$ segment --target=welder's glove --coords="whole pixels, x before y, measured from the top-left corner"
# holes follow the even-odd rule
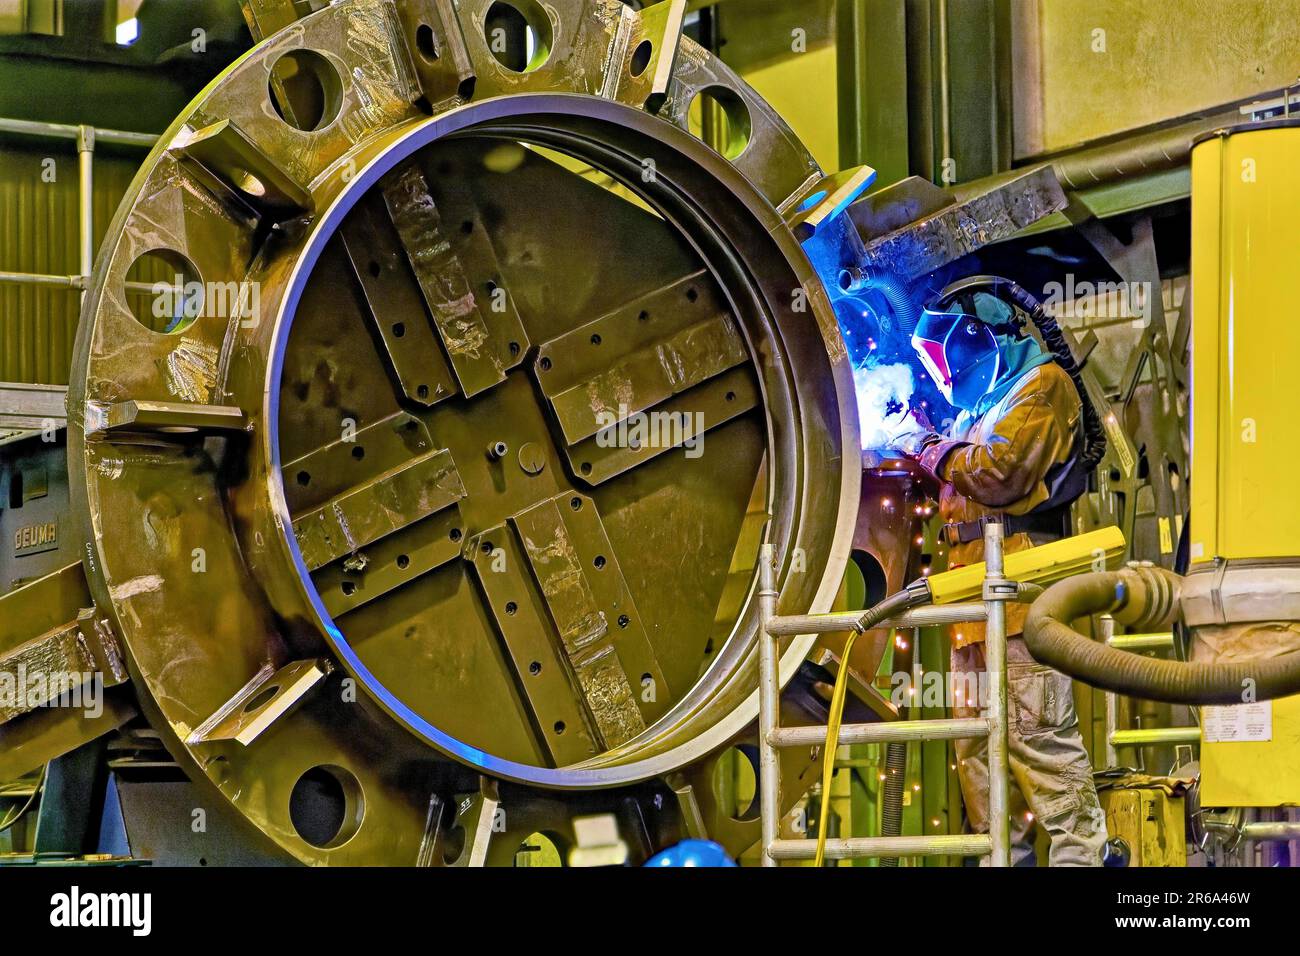
[[[943,473],[945,458],[956,449],[967,446],[968,442],[952,440],[936,436],[936,440],[928,443],[923,447],[916,457],[918,464],[937,481],[942,485],[948,480]]]
[[[960,447],[967,445],[967,442],[948,439],[932,431],[915,431],[899,436],[891,446],[896,451],[917,462],[921,469],[934,479],[941,487],[946,481],[942,473],[944,460],[949,453]]]
[[[898,452],[909,458],[919,459],[928,446],[942,441],[942,437],[933,431],[917,430],[901,434],[894,437],[890,445],[891,450]]]

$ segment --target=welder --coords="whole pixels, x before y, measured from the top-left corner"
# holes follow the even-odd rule
[[[952,286],[921,313],[911,340],[925,370],[958,414],[942,434],[920,415],[921,430],[902,437],[896,446],[936,479],[951,567],[983,561],[984,525],[1001,523],[1007,553],[1058,539],[1068,532],[1070,503],[1086,489],[1087,476],[1106,446],[1095,447],[1100,428],[1059,330],[1050,320],[1052,352],[1024,333],[1022,320],[1005,293],[1024,291],[1003,279]],[[1034,820],[1051,836],[1050,865],[1099,866],[1107,835],[1087,753],[1082,740],[1069,677],[1032,659],[1021,636],[1028,607],[1012,603],[1007,608],[1010,763],[1012,773],[1011,828],[1013,865],[1032,865]],[[955,717],[977,717],[987,702],[975,698],[986,686],[983,624],[964,624],[952,627],[951,685],[962,690],[954,704]],[[975,832],[988,832],[988,771],[986,740],[957,740],[958,774],[969,820]],[[1041,333],[1042,308],[1030,298],[1028,303]]]

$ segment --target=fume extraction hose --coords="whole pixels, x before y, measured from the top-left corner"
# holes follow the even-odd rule
[[[1170,628],[1177,613],[1181,579],[1172,572],[1156,567],[1136,567],[1118,571],[1081,574],[1053,584],[1031,605],[1023,637],[1033,658],[1097,688],[1143,699],[1191,706],[1241,703],[1248,700],[1266,700],[1300,693],[1300,652],[1240,662],[1198,663],[1152,658],[1110,647],[1074,630],[1068,623],[1095,614],[1110,613],[1121,623],[1141,630]]]
[[[894,276],[885,274],[874,278],[871,287],[879,291],[888,302],[893,312],[896,332],[909,339],[916,328],[919,318],[919,311],[906,284]]]
[[[885,299],[892,315],[894,333],[909,339],[917,327],[921,311],[913,298],[910,283],[884,270],[867,270],[856,266],[842,269],[838,278],[841,291],[851,294],[859,294],[869,289],[875,291]]]

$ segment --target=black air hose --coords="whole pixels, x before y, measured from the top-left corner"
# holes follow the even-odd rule
[[[894,837],[902,834],[902,810],[907,758],[907,744],[902,742],[892,742],[886,745],[885,778],[883,790],[881,837]],[[879,867],[897,867],[899,862],[897,857],[882,857],[879,861]]]
[[[1098,643],[1073,629],[1068,622],[1099,613],[1113,613],[1117,621],[1138,629],[1169,627],[1176,613],[1181,578],[1162,568],[1144,567],[1074,576],[1052,585],[1032,604],[1024,628],[1024,640],[1034,658],[1094,687],[1143,699],[1191,706],[1241,703],[1248,700],[1266,700],[1300,693],[1300,652],[1256,660],[1207,664],[1149,658]]]
[[[1001,279],[1010,298],[1025,310],[1059,365],[1066,371],[1074,384],[1082,403],[1084,445],[1081,457],[1082,466],[1089,472],[1095,469],[1105,455],[1107,442],[1103,424],[1084,384],[1081,371],[1056,320],[1047,313],[1039,300],[1014,282]]]

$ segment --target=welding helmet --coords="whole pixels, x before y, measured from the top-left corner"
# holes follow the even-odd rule
[[[938,306],[924,309],[912,337],[912,345],[935,384],[950,404],[966,410],[973,410],[980,399],[989,392],[1001,373],[1001,355],[996,335],[992,327],[970,312],[951,307],[941,311]]]

